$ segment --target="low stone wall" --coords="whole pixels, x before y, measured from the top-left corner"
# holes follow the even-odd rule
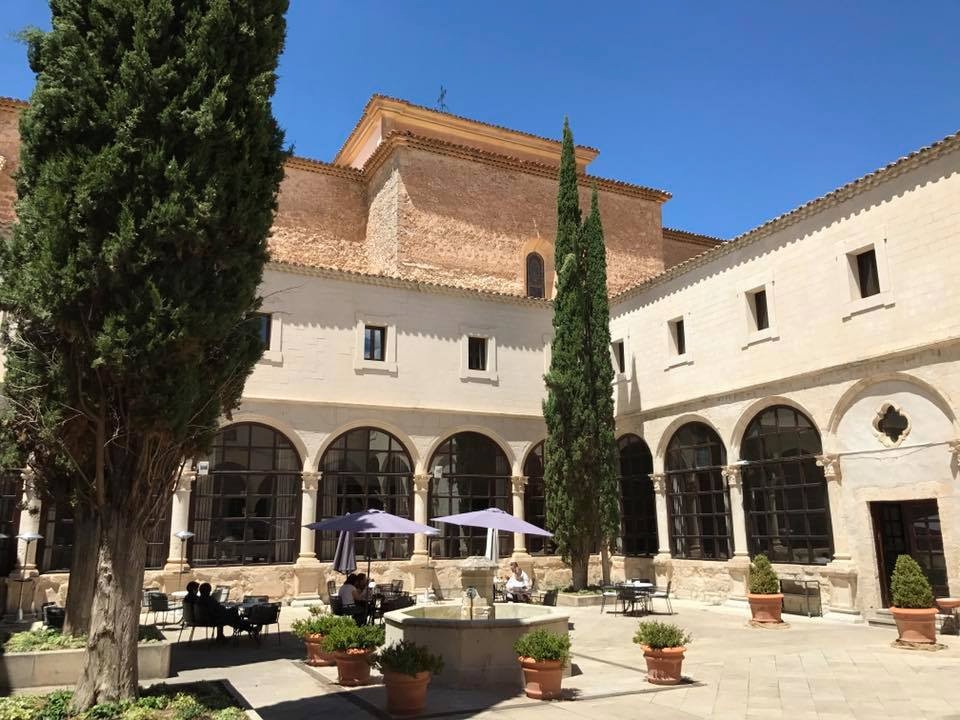
[[[603,598],[601,594],[597,593],[586,594],[566,593],[559,593],[557,596],[557,606],[580,607],[598,606],[602,604]]]
[[[0,691],[9,691],[40,687],[74,686],[78,680],[86,651],[82,649],[23,653],[9,653],[0,655]],[[138,648],[138,660],[139,676],[141,680],[164,679],[170,676],[170,657],[171,645],[167,640],[140,644]]]

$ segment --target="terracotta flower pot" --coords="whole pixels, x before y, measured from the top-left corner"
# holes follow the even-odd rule
[[[338,683],[345,686],[356,686],[368,684],[370,679],[370,666],[369,657],[373,651],[369,650],[350,649],[346,651],[338,651],[333,653],[338,672]]]
[[[304,639],[307,651],[307,657],[306,664],[310,666],[332,666],[336,664],[335,660],[332,653],[328,653],[322,650],[323,635],[319,634],[306,635]]]
[[[936,608],[924,608],[920,609],[889,607],[896,622],[899,634],[899,640],[904,642],[933,644],[936,640],[936,618],[937,612]]]
[[[386,687],[388,712],[395,715],[415,715],[420,713],[424,710],[426,703],[427,688],[431,678],[431,673],[427,671],[417,673],[416,676],[384,670],[383,675]]]
[[[658,650],[642,645],[647,666],[647,681],[652,684],[663,685],[672,685],[679,684],[682,679],[681,671],[686,647],[663,648]]]
[[[534,699],[552,699],[560,697],[563,672],[563,663],[558,660],[551,660],[537,661],[533,658],[523,657],[518,657],[523,672],[524,682],[524,689],[527,696]]]
[[[762,623],[778,623],[782,622],[781,616],[783,596],[783,593],[763,594],[748,593],[747,597],[751,610],[753,622]]]

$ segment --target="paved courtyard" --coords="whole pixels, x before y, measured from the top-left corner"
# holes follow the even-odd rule
[[[895,629],[837,624],[791,616],[789,630],[762,630],[747,627],[745,615],[729,609],[675,600],[673,621],[694,634],[683,669],[690,682],[673,688],[657,688],[645,682],[643,657],[631,638],[638,619],[601,613],[598,608],[571,609],[574,674],[563,682],[568,699],[551,702],[531,701],[516,689],[448,690],[432,687],[426,717],[469,717],[529,720],[540,718],[589,718],[678,720],[682,718],[759,718],[800,720],[960,718],[960,639],[950,636],[942,639],[949,648],[938,653],[892,649]],[[174,682],[201,679],[225,679],[264,720],[314,720],[318,717],[353,718],[387,718],[382,684],[349,690],[337,686],[335,668],[308,668],[300,661],[304,648],[286,631],[279,646],[275,636],[267,636],[259,648],[246,637],[238,645],[211,647],[202,641],[174,648]],[[284,608],[281,619],[284,632],[292,620],[307,613],[302,608]]]

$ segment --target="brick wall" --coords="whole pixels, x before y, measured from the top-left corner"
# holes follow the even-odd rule
[[[11,224],[15,217],[14,207],[16,196],[13,175],[17,167],[19,159],[19,135],[18,130],[19,110],[0,101],[0,156],[4,156],[3,167],[0,171],[0,231]]]

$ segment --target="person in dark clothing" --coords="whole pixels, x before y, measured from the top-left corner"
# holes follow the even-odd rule
[[[195,581],[190,581],[186,586],[186,595],[183,600],[184,603],[193,603],[197,601],[200,584]]]
[[[235,607],[225,607],[211,596],[212,586],[208,583],[202,583],[198,588],[197,604],[205,608],[217,627],[217,640],[224,640],[223,628],[227,625],[231,626],[235,631],[246,631],[255,636],[259,634],[260,628],[249,623],[239,615],[239,610]]]

